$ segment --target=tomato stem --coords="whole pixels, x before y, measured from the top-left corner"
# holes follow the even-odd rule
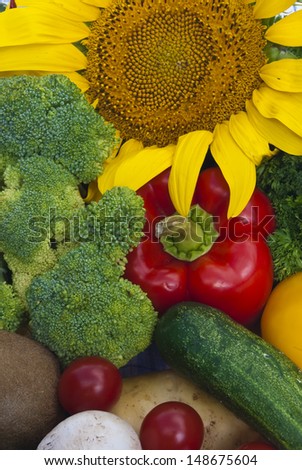
[[[176,258],[185,261],[192,261],[198,258],[210,250],[213,244],[218,237],[218,233],[214,226],[213,216],[206,212],[198,205],[193,205],[187,217],[176,214],[169,216],[157,223],[155,232],[163,246],[164,250]]]

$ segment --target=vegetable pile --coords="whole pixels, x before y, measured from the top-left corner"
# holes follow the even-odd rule
[[[94,190],[108,158],[114,158],[121,143],[113,126],[104,121],[70,80],[62,75],[20,76],[0,79],[0,320],[3,349],[17,352],[18,338],[29,340],[29,349],[40,350],[56,369],[52,382],[53,411],[46,428],[37,423],[34,439],[27,439],[28,415],[18,409],[13,379],[0,397],[0,403],[10,399],[21,426],[13,441],[2,445],[15,449],[24,441],[28,447],[43,449],[138,449],[261,448],[302,449],[302,411],[301,366],[302,335],[301,331],[302,217],[301,158],[280,153],[264,159],[257,169],[257,186],[248,204],[237,217],[228,219],[229,188],[219,168],[208,157],[208,167],[200,172],[188,217],[176,213],[169,195],[167,169],[136,191],[124,186],[116,186],[100,195]],[[124,378],[124,368],[141,354],[150,352],[155,347],[163,362],[164,370],[155,375]],[[24,375],[24,387],[34,402],[34,391]],[[5,378],[9,360],[0,370]],[[88,433],[92,422],[94,434]]]

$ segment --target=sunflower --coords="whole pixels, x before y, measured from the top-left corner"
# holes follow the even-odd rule
[[[28,73],[34,74],[63,73],[78,85],[100,114],[115,126],[124,142],[117,155],[108,160],[104,172],[98,179],[98,190],[102,193],[114,185],[127,185],[135,190],[170,166],[169,191],[176,210],[185,217],[188,213],[199,172],[209,151],[221,170],[230,188],[229,217],[237,216],[248,202],[256,183],[256,167],[265,155],[272,156],[278,149],[293,155],[302,155],[302,61],[293,54],[279,54],[276,61],[269,59],[266,51],[302,47],[302,9],[275,20],[273,19],[295,3],[291,0],[45,0],[16,0],[17,8],[8,8],[0,16],[0,76]]]

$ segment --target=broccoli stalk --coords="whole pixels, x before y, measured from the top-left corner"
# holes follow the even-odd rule
[[[105,357],[111,361],[118,367],[125,365],[128,361],[150,345],[157,318],[151,302],[140,287],[123,278],[127,253],[139,243],[145,221],[143,203],[142,199],[131,189],[117,187],[106,192],[99,202],[88,206],[88,212],[84,211],[78,223],[77,234],[82,236],[81,244],[61,257],[53,269],[35,278],[26,292],[30,318],[30,326],[33,338],[42,343],[55,353],[64,367],[77,357],[95,355]]]
[[[265,158],[257,170],[257,186],[263,190],[270,199],[275,211],[277,224],[277,228],[274,233],[269,236],[268,241],[271,250],[274,266],[274,273],[275,281],[278,283],[290,275],[302,270],[302,188],[301,184],[302,180],[302,158],[281,153],[271,158]]]

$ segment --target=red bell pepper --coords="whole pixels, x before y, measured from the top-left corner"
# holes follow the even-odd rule
[[[219,168],[208,168],[201,172],[196,187],[189,216],[185,218],[176,214],[168,192],[169,169],[160,174],[136,192],[143,197],[146,211],[146,223],[143,237],[139,245],[129,254],[125,272],[125,277],[137,284],[147,293],[157,311],[161,315],[171,306],[179,302],[189,300],[200,302],[222,310],[238,322],[247,326],[253,324],[260,314],[272,289],[273,281],[273,269],[271,253],[265,239],[275,228],[275,221],[273,209],[269,200],[257,187],[247,206],[239,216],[228,220],[227,213],[229,198],[229,188]]]

